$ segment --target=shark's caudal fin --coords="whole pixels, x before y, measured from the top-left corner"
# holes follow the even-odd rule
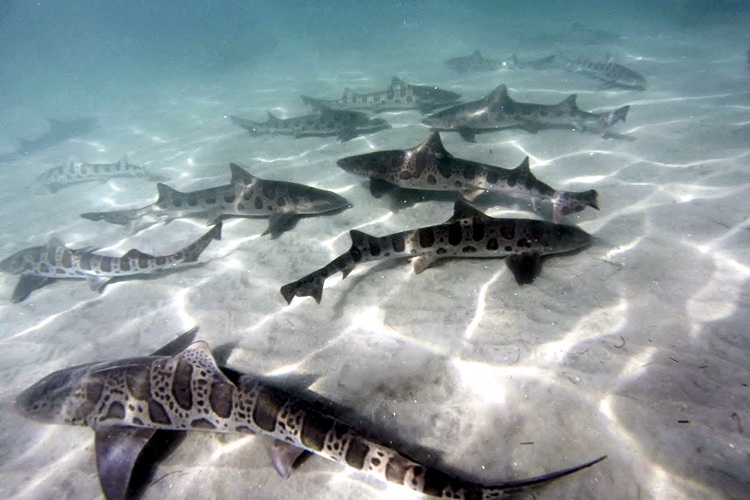
[[[598,201],[598,194],[596,190],[589,190],[582,192],[577,192],[559,191],[554,194],[552,198],[553,210],[553,222],[558,223],[566,216],[570,214],[582,211],[588,206],[593,208],[599,210]]]

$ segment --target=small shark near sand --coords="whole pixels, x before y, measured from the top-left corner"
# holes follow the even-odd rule
[[[327,407],[301,391],[292,392],[272,380],[219,367],[208,345],[201,340],[183,348],[194,336],[194,329],[149,356],[75,366],[52,373],[21,393],[15,401],[15,409],[24,416],[44,423],[88,426],[95,431],[94,449],[99,480],[105,497],[109,500],[126,499],[138,457],[149,442],[157,442],[168,431],[182,433],[189,431],[253,434],[266,438],[268,453],[276,470],[285,478],[291,474],[295,462],[305,453],[313,453],[384,481],[400,484],[430,496],[470,500],[502,499],[508,493],[539,485],[584,469],[604,460],[604,456],[585,463],[532,478],[508,481],[486,486],[460,479],[429,466],[421,464],[373,439],[331,413]]]
[[[505,63],[500,60],[486,58],[482,56],[480,50],[475,50],[471,55],[452,58],[444,61],[445,66],[452,70],[460,73],[477,72],[495,71],[504,67]]]
[[[113,278],[128,276],[152,274],[195,262],[212,240],[220,240],[222,226],[220,222],[201,237],[176,253],[164,256],[149,255],[133,248],[120,258],[104,255],[85,249],[70,249],[57,239],[52,239],[47,245],[28,248],[14,254],[0,262],[0,271],[21,276],[12,296],[12,302],[21,302],[33,291],[57,279],[85,279],[92,290],[99,291]]]
[[[344,110],[358,110],[374,112],[415,109],[426,112],[453,104],[460,99],[460,95],[434,86],[409,84],[394,76],[387,90],[364,94],[356,93],[346,88],[341,99],[329,100],[318,99],[302,95],[302,100],[317,110],[329,109]]]
[[[96,126],[98,120],[94,117],[86,117],[67,120],[50,119],[48,131],[36,137],[29,139],[19,139],[19,147],[13,152],[0,155],[0,162],[7,162],[14,161],[23,156],[28,155],[61,143],[72,138],[85,134],[93,130]]]
[[[636,90],[646,90],[646,82],[645,77],[631,69],[615,62],[608,54],[604,62],[597,61],[593,61],[584,57],[572,59],[565,56],[560,52],[557,57],[562,63],[564,68],[569,71],[583,74],[602,81],[605,87],[613,87]]]
[[[549,128],[566,128],[600,134],[607,138],[615,135],[609,133],[609,128],[620,121],[625,121],[630,106],[624,106],[609,112],[594,113],[581,110],[576,103],[576,94],[572,94],[560,103],[552,105],[518,102],[509,97],[507,87],[501,84],[486,96],[479,100],[457,105],[429,115],[422,122],[435,130],[456,131],[467,141],[474,142],[476,133],[497,131],[509,128],[521,128],[532,131]]]
[[[508,61],[505,62],[505,66],[510,69],[534,69],[539,70],[548,69],[554,67],[556,55],[552,55],[530,60],[520,60],[515,53],[513,54]]]
[[[531,198],[534,208],[537,200],[543,199],[551,202],[553,206],[553,221],[558,222],[566,215],[584,210],[588,206],[598,209],[597,192],[593,190],[582,192],[557,191],[536,178],[530,171],[528,156],[516,169],[506,169],[458,158],[449,153],[444,147],[439,132],[433,132],[427,140],[412,149],[381,151],[346,157],[337,161],[337,165],[348,172],[369,177],[372,196],[378,197],[391,187],[437,191],[457,191],[470,202],[488,191],[502,192],[506,194]]]
[[[164,179],[162,177],[150,175],[143,167],[128,163],[127,157],[123,157],[118,163],[95,164],[82,161],[72,156],[67,164],[49,169],[35,178],[36,182],[47,188],[52,192],[71,185],[94,181],[105,182],[112,178],[122,177],[145,178],[152,181]]]
[[[269,218],[269,226],[262,234],[271,234],[275,238],[285,231],[291,229],[299,217],[338,212],[350,206],[347,200],[335,193],[301,184],[290,182],[261,179],[250,174],[239,165],[232,162],[230,166],[232,176],[230,184],[186,193],[178,191],[164,184],[157,184],[159,196],[155,203],[141,208],[80,214],[83,218],[123,225],[136,225],[141,219],[154,223],[160,220],[170,221],[179,218],[195,217],[211,220],[234,217]]]
[[[340,141],[345,142],[359,135],[375,133],[390,128],[390,124],[380,118],[372,118],[363,112],[348,110],[335,110],[328,108],[321,108],[318,112],[308,115],[284,119],[279,118],[267,111],[268,118],[266,122],[257,122],[246,119],[230,116],[231,121],[248,131],[252,136],[269,135],[290,135],[296,138],[318,136],[337,136]]]
[[[443,224],[404,231],[380,237],[372,236],[356,230],[350,230],[352,244],[349,250],[326,265],[299,280],[281,287],[280,292],[288,304],[296,297],[312,296],[319,304],[322,297],[324,283],[327,278],[340,271],[345,279],[358,264],[375,260],[398,258],[411,258],[414,271],[417,275],[442,258],[503,258],[519,284],[530,284],[540,271],[541,257],[554,254],[571,252],[587,246],[591,239],[590,235],[577,227],[536,220],[492,218],[463,202],[456,202],[453,216]]]

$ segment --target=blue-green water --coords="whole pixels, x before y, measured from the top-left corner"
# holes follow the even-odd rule
[[[79,218],[80,213],[146,206],[157,198],[154,181],[120,178],[71,186],[53,194],[35,185],[35,176],[75,156],[92,163],[113,163],[123,157],[168,179],[169,186],[185,191],[226,184],[233,161],[262,178],[298,182],[338,192],[354,205],[340,214],[305,219],[275,240],[263,235],[266,220],[227,220],[222,240],[211,244],[196,266],[150,280],[120,280],[96,294],[81,281],[59,280],[16,304],[9,302],[18,277],[3,274],[0,284],[0,493],[5,498],[97,498],[100,494],[90,429],[46,425],[21,418],[11,407],[18,392],[52,371],[77,364],[148,354],[195,324],[210,345],[234,344],[228,364],[241,372],[312,374],[311,389],[353,410],[390,437],[435,452],[437,464],[455,474],[488,483],[534,476],[607,454],[603,463],[533,491],[537,498],[743,498],[750,487],[750,371],[747,327],[750,271],[748,216],[750,136],[750,9],[745,2],[520,2],[212,2],[7,1],[0,4],[0,258],[57,237],[73,248],[92,247],[120,256],[133,247],[152,254],[171,253],[206,231],[204,220],[183,219],[138,230]],[[334,99],[347,87],[364,93],[385,89],[393,76],[458,92],[465,102],[481,98],[502,82],[515,100],[552,104],[575,92],[581,109],[601,111],[631,105],[628,117],[614,129],[635,140],[619,140],[568,130],[507,130],[479,135],[475,144],[444,132],[445,147],[456,156],[512,169],[528,154],[534,175],[560,190],[598,190],[601,210],[588,210],[565,219],[595,236],[591,247],[575,255],[548,259],[535,283],[519,287],[501,260],[451,259],[416,276],[405,260],[359,266],[346,280],[328,279],[320,306],[308,298],[285,303],[278,290],[350,248],[349,229],[380,235],[443,222],[452,214],[452,200],[440,198],[407,206],[371,196],[363,179],[337,168],[336,159],[365,152],[415,147],[430,134],[418,110],[381,113],[393,128],[342,143],[334,137],[251,136],[227,119],[232,114],[262,122],[268,110],[284,118],[310,113],[300,94]],[[421,498],[406,487],[378,483],[341,465],[313,456],[285,481],[276,474],[258,438],[193,432],[155,469],[144,498]],[[604,61],[607,54],[647,78],[645,91],[610,88],[587,76],[556,69],[455,73],[442,61],[480,49],[488,59],[532,59],[559,52]],[[485,196],[476,205],[494,217],[549,218],[549,210],[526,202]],[[95,118],[94,126],[76,127],[69,120]],[[53,134],[48,119],[69,121]]]

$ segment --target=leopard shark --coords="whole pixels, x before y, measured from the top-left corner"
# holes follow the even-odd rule
[[[189,431],[252,434],[263,437],[273,466],[282,477],[287,478],[302,455],[313,453],[383,481],[402,485],[429,496],[470,500],[495,499],[572,474],[604,460],[605,456],[565,469],[526,479],[506,481],[487,486],[468,481],[421,463],[371,437],[372,434],[351,425],[311,395],[289,389],[272,378],[243,373],[220,367],[206,342],[198,341],[181,348],[193,339],[195,328],[148,356],[79,365],[54,372],[23,391],[15,400],[14,407],[22,416],[45,423],[87,426],[95,432],[94,449],[99,482],[107,500],[120,500],[127,496],[139,456],[149,442],[155,442],[168,431],[184,434]]]
[[[82,161],[75,157],[71,157],[67,164],[55,167],[44,172],[35,178],[37,183],[47,188],[53,193],[64,187],[76,184],[94,181],[105,182],[112,178],[121,177],[144,178],[151,181],[164,180],[161,176],[150,175],[143,167],[129,164],[125,155],[118,163],[90,163]]]
[[[301,99],[307,104],[318,110],[326,109],[357,110],[375,112],[415,109],[426,112],[453,104],[461,98],[459,94],[441,89],[435,86],[409,84],[394,76],[387,90],[364,94],[356,93],[346,88],[341,98],[332,100],[323,100],[302,95]]]
[[[645,77],[633,70],[616,62],[608,53],[604,62],[594,61],[584,57],[574,58],[567,57],[561,53],[558,53],[558,59],[562,62],[564,69],[571,72],[580,73],[602,81],[605,87],[613,87],[636,90],[645,90],[647,83]]]
[[[390,187],[397,186],[402,188],[438,191],[457,191],[470,202],[488,191],[497,191],[516,196],[530,197],[535,209],[537,200],[543,199],[551,202],[553,206],[553,221],[557,223],[567,215],[584,210],[588,206],[598,209],[598,193],[594,190],[579,192],[558,191],[537,179],[530,171],[528,155],[516,169],[508,169],[457,158],[447,151],[443,145],[439,132],[433,132],[426,141],[410,149],[381,151],[346,157],[338,160],[337,165],[348,172],[369,177],[371,194],[377,198]]]
[[[320,304],[325,280],[340,271],[345,279],[358,264],[375,260],[399,258],[413,258],[412,263],[415,274],[419,274],[441,258],[503,258],[519,284],[530,284],[539,273],[543,256],[576,251],[590,244],[591,236],[580,228],[537,220],[490,217],[462,201],[455,202],[454,215],[443,224],[404,231],[380,237],[373,236],[357,230],[349,231],[352,244],[349,250],[321,268],[294,282],[282,286],[280,292],[288,304],[296,297],[311,296]]]
[[[181,192],[161,183],[157,184],[158,198],[156,202],[142,208],[100,212],[85,213],[80,216],[89,220],[134,226],[141,220],[151,223],[189,217],[213,220],[234,217],[269,218],[269,225],[262,235],[270,234],[275,238],[285,231],[291,229],[300,217],[339,212],[351,206],[347,200],[338,194],[329,191],[291,182],[260,179],[247,172],[244,168],[235,163],[230,163],[231,184],[189,192]]]
[[[33,247],[19,251],[0,262],[0,271],[20,276],[19,281],[12,295],[12,302],[20,302],[26,299],[31,292],[48,284],[57,279],[85,279],[92,291],[100,291],[113,278],[138,275],[150,275],[195,262],[211,241],[221,239],[222,224],[219,222],[200,238],[182,249],[170,255],[156,256],[132,249],[119,258],[100,254],[88,249],[70,249],[57,238],[52,238],[46,245]]]
[[[512,54],[508,60],[504,62],[504,66],[509,69],[534,69],[538,70],[547,69],[554,67],[556,57],[554,54],[536,59],[526,60],[520,60],[516,54]]]
[[[548,128],[566,128],[600,134],[608,138],[609,128],[620,121],[624,122],[629,110],[628,105],[607,112],[593,113],[579,109],[576,102],[576,94],[572,94],[560,103],[553,105],[520,102],[510,98],[506,85],[501,84],[489,94],[479,100],[457,105],[434,113],[426,117],[422,122],[435,130],[456,131],[467,141],[474,142],[476,133],[492,132],[509,128],[521,128],[532,131]]]
[[[449,59],[444,62],[445,66],[452,70],[461,73],[495,71],[501,69],[505,66],[504,61],[482,57],[480,50],[475,50],[470,56],[461,56]]]
[[[248,131],[252,136],[269,135],[290,135],[296,138],[317,136],[321,137],[330,136],[337,136],[341,142],[346,142],[359,135],[375,133],[391,127],[383,118],[372,118],[363,112],[348,110],[336,110],[322,107],[318,112],[311,114],[292,118],[282,119],[267,111],[268,118],[266,122],[258,122],[233,116],[229,116],[232,122]]]

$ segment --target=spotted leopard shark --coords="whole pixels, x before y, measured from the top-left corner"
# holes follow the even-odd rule
[[[377,197],[394,185],[402,188],[438,191],[458,191],[465,199],[472,201],[488,191],[499,192],[517,196],[530,197],[535,209],[537,200],[543,199],[551,202],[553,206],[553,222],[559,222],[567,215],[584,210],[588,206],[598,209],[598,193],[594,190],[579,192],[558,191],[537,179],[530,171],[528,156],[516,169],[507,169],[457,158],[447,151],[443,145],[439,132],[433,132],[427,140],[411,149],[372,152],[338,159],[337,165],[348,172],[369,177],[371,194]]]
[[[501,69],[505,66],[504,62],[500,60],[487,58],[483,57],[480,50],[476,50],[468,56],[461,56],[449,59],[444,61],[445,66],[452,70],[460,73],[475,72],[480,72],[495,71]]]
[[[605,87],[613,87],[636,90],[646,90],[647,81],[644,76],[637,72],[625,66],[617,63],[608,53],[604,61],[593,61],[585,57],[571,58],[567,57],[561,53],[558,53],[558,59],[561,61],[564,68],[569,71],[583,74],[601,81]]]
[[[55,237],[45,245],[28,248],[15,253],[0,262],[0,271],[20,276],[19,281],[12,295],[12,302],[20,302],[26,299],[31,292],[57,279],[85,279],[92,290],[99,291],[113,278],[138,275],[153,274],[195,262],[211,241],[221,239],[222,224],[219,222],[200,238],[182,249],[170,255],[156,256],[132,249],[121,257],[103,255],[87,249],[70,249]]]
[[[45,171],[34,179],[37,183],[45,187],[54,193],[60,189],[71,185],[88,182],[97,181],[105,182],[112,178],[120,177],[143,178],[152,181],[163,180],[162,176],[155,176],[148,173],[144,167],[130,164],[126,156],[116,163],[90,163],[82,161],[75,157],[71,157],[67,164],[58,166]]]
[[[164,184],[157,184],[158,198],[156,202],[142,208],[100,212],[85,213],[80,216],[90,220],[133,226],[141,220],[151,223],[161,220],[168,221],[178,218],[191,217],[210,219],[235,217],[268,218],[270,223],[262,235],[270,234],[275,237],[292,228],[300,217],[339,212],[351,206],[347,200],[339,195],[329,191],[291,182],[260,179],[249,173],[237,163],[230,163],[231,179],[230,184],[189,192],[180,192]]]
[[[380,237],[373,236],[357,230],[349,231],[352,244],[349,250],[321,268],[294,282],[282,286],[280,292],[288,304],[296,297],[311,296],[320,304],[325,280],[340,271],[345,279],[358,264],[375,260],[399,258],[411,258],[415,275],[420,273],[442,258],[503,258],[519,284],[530,284],[539,273],[543,256],[572,252],[588,245],[592,239],[589,234],[574,226],[562,225],[538,220],[492,218],[462,201],[455,203],[453,216],[443,224],[404,231]]]
[[[337,136],[341,142],[346,142],[359,135],[375,133],[391,127],[383,118],[372,118],[364,112],[348,110],[336,110],[328,108],[322,108],[317,112],[312,114],[284,119],[278,117],[267,111],[268,118],[266,122],[258,122],[233,116],[229,116],[232,122],[248,131],[252,136],[269,135],[290,135],[296,138],[307,137],[314,137]]]
[[[420,463],[375,440],[330,412],[328,408],[313,398],[290,391],[269,379],[219,367],[208,345],[201,340],[181,349],[181,345],[193,340],[194,329],[149,356],[75,366],[52,373],[21,393],[15,401],[15,409],[24,416],[44,423],[86,426],[94,430],[97,471],[101,487],[107,500],[125,498],[140,452],[163,431],[200,431],[253,434],[267,438],[269,455],[276,470],[284,477],[289,476],[296,461],[304,453],[313,453],[384,481],[403,485],[423,494],[437,497],[472,500],[502,498],[508,493],[543,484],[589,467],[603,460],[604,456],[585,463],[532,478],[508,481],[486,486],[466,481]]]
[[[521,128],[532,131],[548,128],[566,128],[599,134],[609,138],[609,128],[620,121],[625,121],[630,106],[626,105],[611,111],[596,113],[581,110],[576,103],[576,94],[571,95],[558,104],[548,105],[515,101],[509,96],[506,85],[501,84],[486,96],[479,100],[457,105],[431,114],[424,119],[423,123],[436,130],[456,131],[467,141],[474,142],[476,133],[492,132],[510,128]]]
[[[453,104],[461,98],[459,94],[441,89],[435,86],[409,84],[394,76],[387,90],[369,93],[357,93],[346,87],[341,98],[332,100],[323,100],[302,95],[301,100],[317,110],[329,109],[366,111],[375,112],[415,109],[426,112]]]

